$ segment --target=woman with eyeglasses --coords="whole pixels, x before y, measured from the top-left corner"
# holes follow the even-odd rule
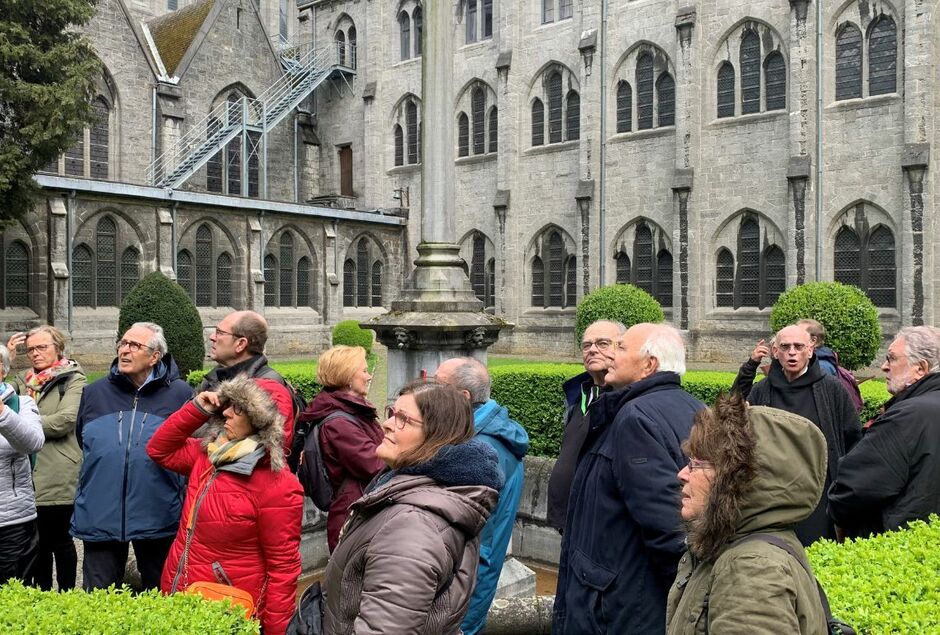
[[[748,407],[740,395],[721,396],[713,407],[699,411],[683,449],[691,460],[678,474],[681,490],[681,516],[686,527],[688,551],[681,557],[676,579],[670,590],[667,606],[667,635],[778,633],[816,635],[829,632],[816,583],[793,527],[812,513],[822,493],[827,465],[825,436],[809,419],[780,410],[763,406]]]
[[[348,516],[350,505],[362,496],[364,488],[386,465],[374,454],[383,436],[377,421],[376,408],[367,398],[372,377],[369,372],[365,349],[358,346],[336,345],[319,356],[317,367],[317,380],[323,387],[299,417],[300,424],[308,430],[313,426],[320,425],[320,451],[332,486],[333,498],[329,507],[327,521],[328,550],[333,551],[338,541],[340,531]]]
[[[291,416],[293,404],[288,389],[275,380],[251,378],[241,375],[220,384],[217,391],[203,391],[167,419],[148,442],[146,450],[155,463],[189,478],[179,528],[164,565],[160,586],[164,593],[182,592],[195,582],[210,582],[233,586],[249,593],[265,635],[283,635],[294,611],[297,582],[301,568],[299,548],[304,495],[296,478],[287,468],[285,458],[285,423]],[[208,422],[207,435],[201,439],[191,438],[193,432]]]
[[[69,532],[82,453],[76,439],[76,419],[87,377],[79,364],[65,355],[65,335],[54,326],[42,325],[27,332],[14,334],[6,344],[11,360],[15,359],[17,347],[23,346],[31,366],[23,378],[16,377],[10,382],[19,394],[30,397],[38,406],[46,443],[36,457],[32,475],[35,488],[39,549],[35,563],[25,581],[46,591],[52,589],[54,561],[58,590],[73,589],[76,583],[77,555],[73,540]]]
[[[361,499],[355,502],[324,576],[324,632],[334,635],[357,633],[395,633],[449,635],[458,633],[475,583],[479,553],[479,534],[497,501],[503,479],[495,450],[475,437],[470,402],[452,386],[421,380],[403,387],[381,426],[385,435],[375,454],[390,468],[371,483]]]

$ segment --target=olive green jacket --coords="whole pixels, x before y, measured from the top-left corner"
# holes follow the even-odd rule
[[[39,408],[46,443],[37,455],[33,475],[37,506],[73,505],[83,450],[78,446],[75,430],[77,413],[86,381],[84,371],[78,366],[75,370],[61,374],[46,384],[41,393],[36,395],[35,400]],[[26,394],[26,386],[21,377],[17,376],[9,381],[20,394]]]
[[[757,477],[740,502],[740,523],[714,561],[701,561],[689,550],[680,560],[677,578],[670,590],[667,605],[667,635],[752,635],[756,633],[785,633],[795,635],[825,635],[828,631],[815,580],[799,562],[782,549],[759,539],[748,537],[758,533],[770,534],[784,540],[800,553],[803,549],[790,527],[810,514],[815,508],[821,494],[826,472],[826,444],[821,432],[811,422],[796,415],[765,407],[749,407],[749,416],[757,442]],[[710,496],[728,495],[712,491]]]

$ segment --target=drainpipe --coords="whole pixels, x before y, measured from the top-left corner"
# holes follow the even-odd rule
[[[174,200],[171,209],[171,245],[172,255],[173,271],[175,276],[177,275],[178,267],[178,261],[177,256],[178,252],[177,239],[177,215],[178,201]]]
[[[294,182],[294,202],[299,204],[299,153],[298,144],[299,126],[296,113],[293,119],[293,160]]]
[[[822,77],[823,63],[823,4],[822,0],[816,0],[816,7],[816,127],[816,155],[815,159],[816,169],[815,197],[816,211],[815,235],[816,245],[815,280],[819,282],[822,278],[822,259],[823,255],[822,234],[823,178],[823,136],[822,132],[823,110],[823,81]]]
[[[67,290],[67,328],[71,337],[73,329],[73,286],[72,245],[72,217],[76,190],[71,190],[66,197],[66,263],[69,274]]]
[[[608,11],[608,0],[602,0],[601,9],[600,58],[600,86],[601,90],[600,99],[600,136],[599,199],[598,217],[599,237],[598,251],[599,269],[598,287],[605,285],[606,256],[605,254],[606,244],[605,218],[606,214],[606,150],[607,146],[606,133],[606,94],[606,42]],[[585,293],[589,292],[586,288]]]
[[[151,166],[155,162],[156,158],[158,138],[158,131],[157,127],[158,123],[157,108],[157,88],[155,84],[152,88],[152,129]]]

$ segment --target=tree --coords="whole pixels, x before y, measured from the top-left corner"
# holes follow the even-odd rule
[[[590,324],[598,320],[609,320],[621,322],[628,328],[636,324],[647,322],[658,323],[664,321],[664,314],[660,305],[649,293],[631,284],[617,284],[612,286],[601,287],[586,295],[578,305],[576,311],[576,338],[579,343],[584,332]]]
[[[87,23],[94,11],[92,0],[0,0],[0,202],[0,223],[22,217],[33,205],[40,189],[31,178],[38,170],[47,165],[69,146],[91,120],[94,77],[102,68],[90,45],[76,29]]]
[[[135,322],[153,322],[163,327],[169,351],[179,368],[180,377],[185,379],[191,370],[202,370],[205,357],[205,343],[201,318],[195,306],[183,288],[158,271],[147,275],[136,284],[123,301],[120,310],[118,333],[122,334]]]

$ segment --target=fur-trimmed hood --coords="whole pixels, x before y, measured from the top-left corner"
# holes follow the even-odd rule
[[[272,471],[279,472],[285,465],[285,423],[291,415],[293,406],[291,396],[287,388],[275,380],[263,379],[253,379],[245,375],[239,375],[233,379],[220,383],[217,389],[224,404],[234,402],[245,412],[269,458]],[[224,406],[218,413],[209,419],[207,433],[203,440],[204,447],[217,438],[223,431],[224,419],[221,414]]]
[[[708,559],[723,550],[724,546],[749,534],[789,529],[809,516],[816,507],[823,492],[827,466],[827,449],[825,437],[816,425],[803,417],[777,409],[763,406],[749,406],[747,410],[748,427],[739,433],[753,436],[753,451],[738,453],[748,463],[732,467],[723,482],[713,481],[708,503],[699,518],[688,524],[687,547],[697,558]]]

